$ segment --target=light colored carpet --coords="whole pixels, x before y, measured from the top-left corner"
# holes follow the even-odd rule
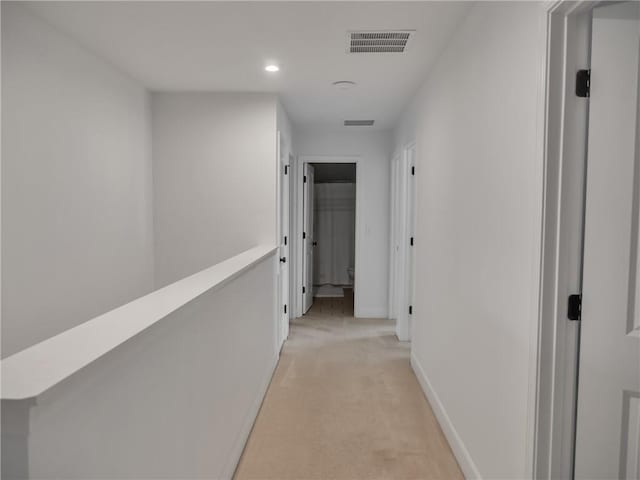
[[[347,300],[337,298],[317,299],[307,315],[292,322],[291,334],[283,349],[280,361],[235,475],[236,480],[253,479],[301,480],[322,479],[348,480],[373,479],[462,479],[462,474],[411,369],[409,358],[409,344],[397,342],[392,321],[376,319],[355,319],[350,315],[352,307]]]
[[[314,297],[344,297],[343,286],[338,286],[330,285],[326,285],[314,286]]]

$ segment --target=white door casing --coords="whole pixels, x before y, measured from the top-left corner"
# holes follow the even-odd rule
[[[412,337],[413,325],[413,320],[415,305],[415,251],[416,200],[416,188],[415,165],[416,154],[415,145],[411,145],[406,149],[408,172],[407,205],[407,232],[406,236],[410,239],[406,259],[406,272],[407,298],[406,302],[411,308],[407,318],[407,340],[410,341]]]
[[[279,233],[281,291],[280,314],[281,323],[280,327],[281,337],[281,343],[288,338],[289,330],[290,303],[289,298],[290,267],[291,262],[290,247],[290,168],[289,159],[290,155],[288,150],[285,146],[281,135],[279,135],[279,167],[281,200],[280,201],[280,235]]]
[[[366,246],[364,240],[365,236],[364,231],[365,226],[361,212],[363,188],[358,187],[362,182],[361,169],[357,167],[361,157],[357,155],[308,155],[302,154],[297,157],[293,170],[295,174],[295,181],[292,187],[295,200],[292,204],[292,208],[295,209],[294,224],[292,229],[293,241],[292,245],[295,252],[295,275],[291,278],[296,281],[293,287],[295,291],[296,307],[292,314],[296,316],[304,315],[304,297],[302,293],[302,287],[305,283],[305,255],[303,235],[305,222],[304,211],[305,196],[303,178],[305,174],[305,165],[310,164],[325,163],[356,164],[356,184],[355,255],[354,268],[355,272],[354,293],[354,312],[356,317],[361,316],[366,318],[367,312],[362,312],[360,297],[360,290],[358,286],[358,279],[360,275],[363,256],[361,254]]]
[[[585,218],[583,296],[581,328],[576,437],[575,478],[640,478],[640,300],[637,289],[640,282],[638,258],[640,174],[638,121],[639,95],[638,73],[640,53],[640,4],[628,2],[598,7],[593,11],[591,79]]]
[[[391,320],[397,320],[396,293],[397,274],[396,270],[397,266],[397,253],[399,246],[397,243],[397,218],[398,214],[397,207],[397,172],[400,161],[398,156],[394,156],[390,163],[391,182],[390,187],[390,230],[389,271],[389,309],[388,318]]]
[[[313,276],[314,252],[314,166],[305,162],[303,176],[303,209],[304,213],[303,224],[303,249],[304,253],[303,300],[303,313],[305,313],[311,308],[313,301]]]
[[[278,247],[278,256],[280,260],[277,264],[276,273],[276,301],[274,302],[275,314],[277,320],[276,335],[277,333],[276,344],[278,351],[288,336],[289,316],[289,257],[289,183],[288,179],[289,175],[288,165],[285,170],[289,153],[281,132],[278,131],[276,141],[276,157],[277,173],[276,177],[277,193],[276,224],[276,243]]]
[[[414,235],[413,228],[415,180],[412,174],[415,163],[415,147],[411,145],[404,149],[402,154],[393,158],[391,167],[392,171],[391,251],[390,256],[391,265],[390,270],[390,318],[396,321],[396,335],[400,341],[409,341],[411,327],[410,320],[412,316],[409,312],[413,297],[413,248],[411,244],[411,239]]]
[[[289,296],[288,315],[289,319],[295,318],[299,303],[298,298],[296,285],[298,256],[297,248],[295,222],[297,212],[296,205],[296,162],[293,153],[289,152],[287,173],[289,189],[289,223],[288,250],[289,256],[287,261],[289,274]],[[287,331],[289,327],[289,322],[287,322]]]

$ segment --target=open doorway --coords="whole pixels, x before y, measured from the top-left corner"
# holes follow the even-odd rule
[[[330,300],[319,299],[343,298],[344,308],[353,314],[353,299],[355,252],[355,224],[356,164],[319,163],[321,164],[311,164],[314,168],[314,229],[313,236],[315,249],[312,281],[314,299],[325,303]]]
[[[353,316],[354,310],[356,224],[356,163],[346,163],[308,162],[303,164],[303,286],[302,313],[307,313],[315,303],[315,309],[338,308],[344,315]]]

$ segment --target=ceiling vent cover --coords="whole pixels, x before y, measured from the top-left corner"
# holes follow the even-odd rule
[[[344,122],[344,126],[373,126],[374,124],[374,120],[345,120]]]
[[[393,31],[354,31],[348,32],[348,53],[404,53],[410,40],[415,31],[407,30],[395,30]]]

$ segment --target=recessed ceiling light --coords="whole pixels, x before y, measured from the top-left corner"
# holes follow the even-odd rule
[[[339,81],[333,82],[333,86],[341,90],[347,90],[352,88],[357,84],[355,83],[356,82],[343,80],[344,81]]]
[[[266,66],[265,69],[267,72],[278,72],[280,69],[278,65],[272,64],[270,64]]]

